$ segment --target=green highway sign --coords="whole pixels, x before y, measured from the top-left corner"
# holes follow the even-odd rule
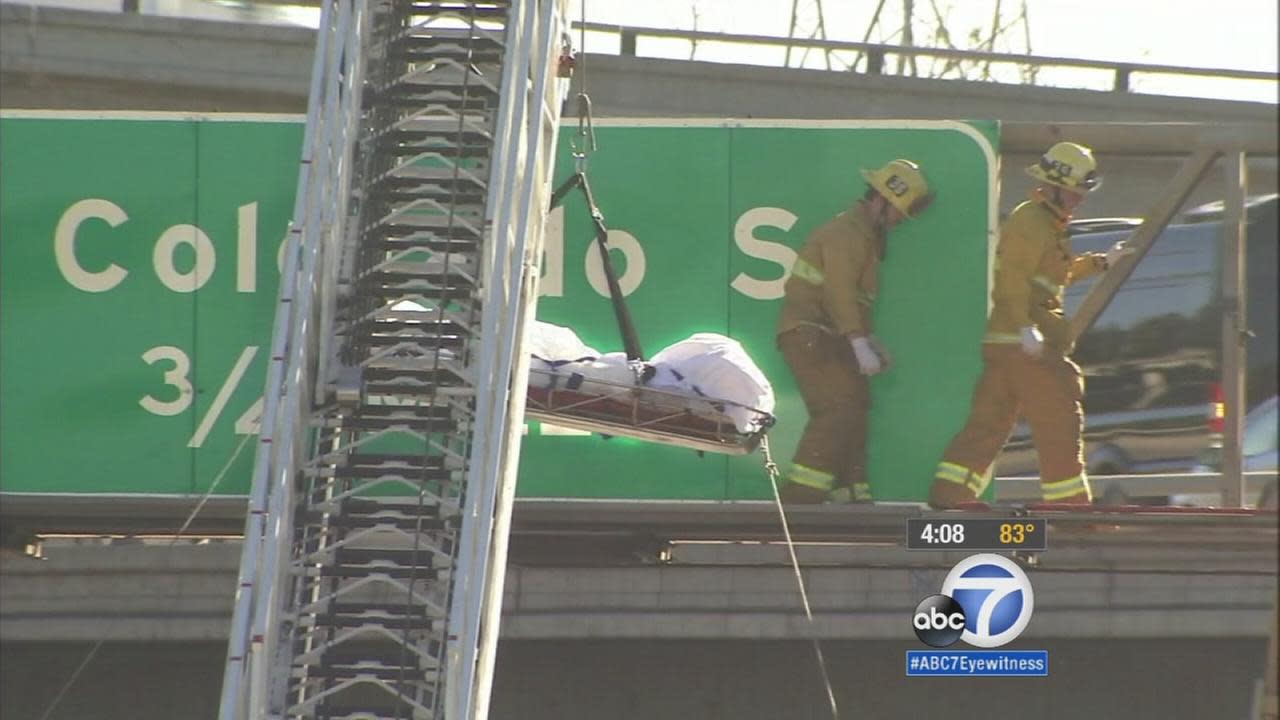
[[[254,430],[278,283],[277,253],[291,211],[302,132],[298,121],[180,119],[173,116],[85,118],[4,116],[0,121],[0,236],[0,309],[0,489],[9,492],[203,493],[246,434]],[[249,442],[218,489],[232,493],[245,493],[255,444]]]
[[[302,128],[298,118],[5,112],[0,121],[0,492],[200,494],[216,482],[218,495],[247,492],[270,331],[278,280],[279,248],[291,213]],[[600,148],[589,161],[590,180],[611,232],[614,260],[647,353],[699,331],[722,332],[741,341],[775,386],[779,424],[770,435],[774,456],[784,467],[804,423],[804,410],[772,340],[784,273],[808,231],[848,205],[863,189],[857,170],[903,156],[920,162],[939,195],[930,212],[894,231],[883,268],[876,327],[898,363],[892,372],[874,379],[869,471],[877,498],[921,500],[943,446],[963,421],[980,362],[978,347],[986,311],[988,265],[995,220],[996,124],[979,122],[616,121],[596,124]],[[605,439],[531,422],[522,453],[519,491],[525,497],[762,498],[769,492],[759,454],[731,459],[625,439]],[[574,328],[586,343],[604,351],[621,349],[583,202],[574,195],[550,217],[538,318]],[[560,142],[560,179],[572,170],[567,127]]]

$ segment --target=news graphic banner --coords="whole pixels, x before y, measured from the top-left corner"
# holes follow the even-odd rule
[[[1044,650],[953,651],[930,651],[908,650],[906,656],[906,676],[939,677],[1015,677],[1020,676],[1043,677],[1048,675],[1048,652]]]
[[[11,111],[0,116],[0,492],[198,494],[205,492],[246,435],[256,433],[278,281],[280,248],[292,210],[302,126],[297,117],[27,113]],[[768,122],[600,121],[588,174],[609,228],[612,257],[647,354],[699,331],[720,332],[740,340],[775,386],[778,424],[770,434],[774,457],[785,468],[805,421],[806,412],[774,344],[774,324],[788,267],[808,233],[863,193],[859,170],[902,156],[920,162],[938,196],[931,210],[892,233],[882,271],[875,330],[894,354],[894,369],[873,379],[869,474],[877,499],[922,500],[946,441],[962,425],[980,364],[978,345],[985,319],[989,252],[995,220],[995,122]],[[759,455],[728,458],[619,438],[605,439],[531,422],[523,445],[519,492],[524,497],[761,499],[770,495]],[[604,352],[621,349],[585,206],[576,194],[550,216],[538,318],[574,328],[586,343]],[[254,443],[249,442],[216,491],[242,495],[248,488]],[[568,126],[560,136],[558,181],[572,172]]]
[[[983,553],[964,558],[949,571],[938,593],[922,598],[911,615],[911,627],[919,641],[935,650],[906,650],[906,676],[1047,676],[1049,671],[1047,650],[1009,650],[997,649],[1017,639],[1025,631],[1034,614],[1035,594],[1028,576],[1017,562],[1002,555]],[[982,650],[945,650],[961,641]]]

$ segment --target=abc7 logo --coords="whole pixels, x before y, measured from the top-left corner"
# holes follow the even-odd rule
[[[919,640],[933,647],[947,647],[962,639],[970,645],[985,648],[1001,647],[1020,635],[1030,621],[1034,604],[1034,595],[1029,580],[1020,567],[1006,557],[993,554],[981,554],[969,557],[957,564],[946,577],[940,594],[930,596],[921,601],[912,616],[912,626]]]

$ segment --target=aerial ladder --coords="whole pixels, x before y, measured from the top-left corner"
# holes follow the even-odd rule
[[[559,71],[569,56],[563,0],[324,0],[321,11],[293,220],[288,232],[219,718],[450,719],[487,717],[528,371],[521,337],[534,312],[544,219],[548,211],[559,116],[567,84]]]

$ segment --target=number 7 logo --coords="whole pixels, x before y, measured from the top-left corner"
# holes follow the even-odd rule
[[[992,554],[980,554],[964,559],[952,569],[943,584],[942,594],[951,596],[963,607],[966,618],[966,628],[960,639],[976,647],[991,648],[1002,646],[1015,639],[1023,632],[1030,620],[1034,604],[1034,595],[1028,578],[1019,566],[1004,556]]]

